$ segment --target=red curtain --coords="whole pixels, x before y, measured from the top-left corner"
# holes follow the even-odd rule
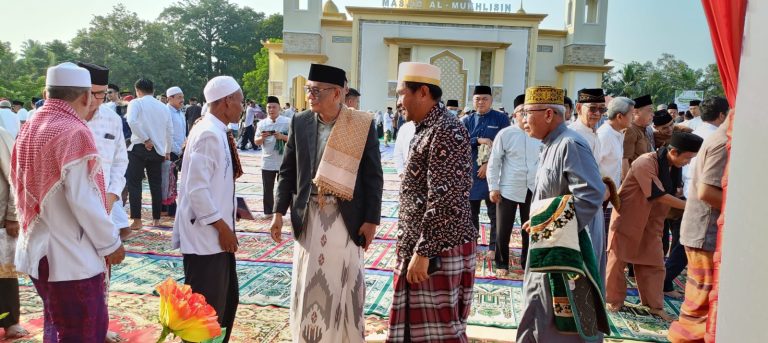
[[[747,0],[701,0],[706,15],[720,75],[726,97],[732,108],[735,106],[737,93],[738,77]],[[718,297],[719,289],[719,275],[721,256],[722,233],[724,229],[724,220],[725,210],[723,210],[718,221],[718,235],[716,251],[714,256],[715,264],[714,296],[710,300],[710,309],[707,324],[706,333],[708,342],[715,342]],[[727,151],[730,157],[732,132],[735,110],[729,115]],[[725,209],[728,179],[728,166],[722,180],[723,192],[723,209]]]

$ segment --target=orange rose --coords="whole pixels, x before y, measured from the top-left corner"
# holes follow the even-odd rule
[[[170,333],[188,342],[202,342],[222,335],[222,330],[218,322],[216,311],[209,305],[201,294],[193,293],[189,285],[179,285],[173,279],[169,278],[155,288],[160,296],[159,321],[164,326],[159,342],[163,342]]]

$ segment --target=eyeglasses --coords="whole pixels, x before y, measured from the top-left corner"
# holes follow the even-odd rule
[[[589,113],[596,114],[601,114],[601,115],[607,112],[607,108],[605,107],[597,107],[591,106],[587,108],[589,112]]]
[[[520,112],[522,118],[527,118],[530,114],[532,112],[536,112],[549,110],[546,108],[544,109],[538,109],[524,110]]]
[[[305,94],[310,94],[314,96],[318,96],[321,92],[331,89],[334,89],[334,87],[322,88],[313,88],[306,86],[304,88]]]
[[[102,100],[106,98],[106,92],[91,92],[91,93],[95,99],[100,100]]]

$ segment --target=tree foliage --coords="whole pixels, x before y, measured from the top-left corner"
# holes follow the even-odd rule
[[[642,63],[632,62],[624,65],[621,69],[605,73],[603,79],[603,86],[609,94],[617,96],[638,97],[646,94],[650,94],[654,103],[670,103],[674,101],[675,91],[680,90],[703,90],[706,96],[723,96],[723,90],[716,64],[711,64],[703,69],[693,69],[683,61],[676,59],[672,54],[663,54],[655,63],[649,62]]]
[[[145,21],[123,4],[115,5],[110,13],[93,17],[88,27],[80,29],[69,43],[58,40],[44,43],[31,39],[24,42],[17,54],[12,51],[9,43],[0,41],[0,97],[27,100],[33,96],[40,96],[47,67],[66,61],[86,61],[110,67],[110,82],[119,85],[122,90],[133,91],[133,83],[139,78],[148,78],[154,82],[157,94],[172,86],[180,86],[188,97],[194,96],[201,97],[203,87],[208,79],[217,75],[229,75],[242,80],[245,74],[257,70],[262,41],[282,38],[282,16],[278,14],[267,16],[249,7],[239,6],[227,0],[182,0],[165,8],[155,21]],[[268,72],[263,79],[266,87]]]

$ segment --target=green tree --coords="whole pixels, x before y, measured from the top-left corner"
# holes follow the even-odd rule
[[[253,56],[256,65],[255,69],[247,73],[243,77],[243,89],[247,98],[251,99],[261,104],[265,103],[268,95],[269,63],[269,53],[267,48],[262,48],[261,51]]]

